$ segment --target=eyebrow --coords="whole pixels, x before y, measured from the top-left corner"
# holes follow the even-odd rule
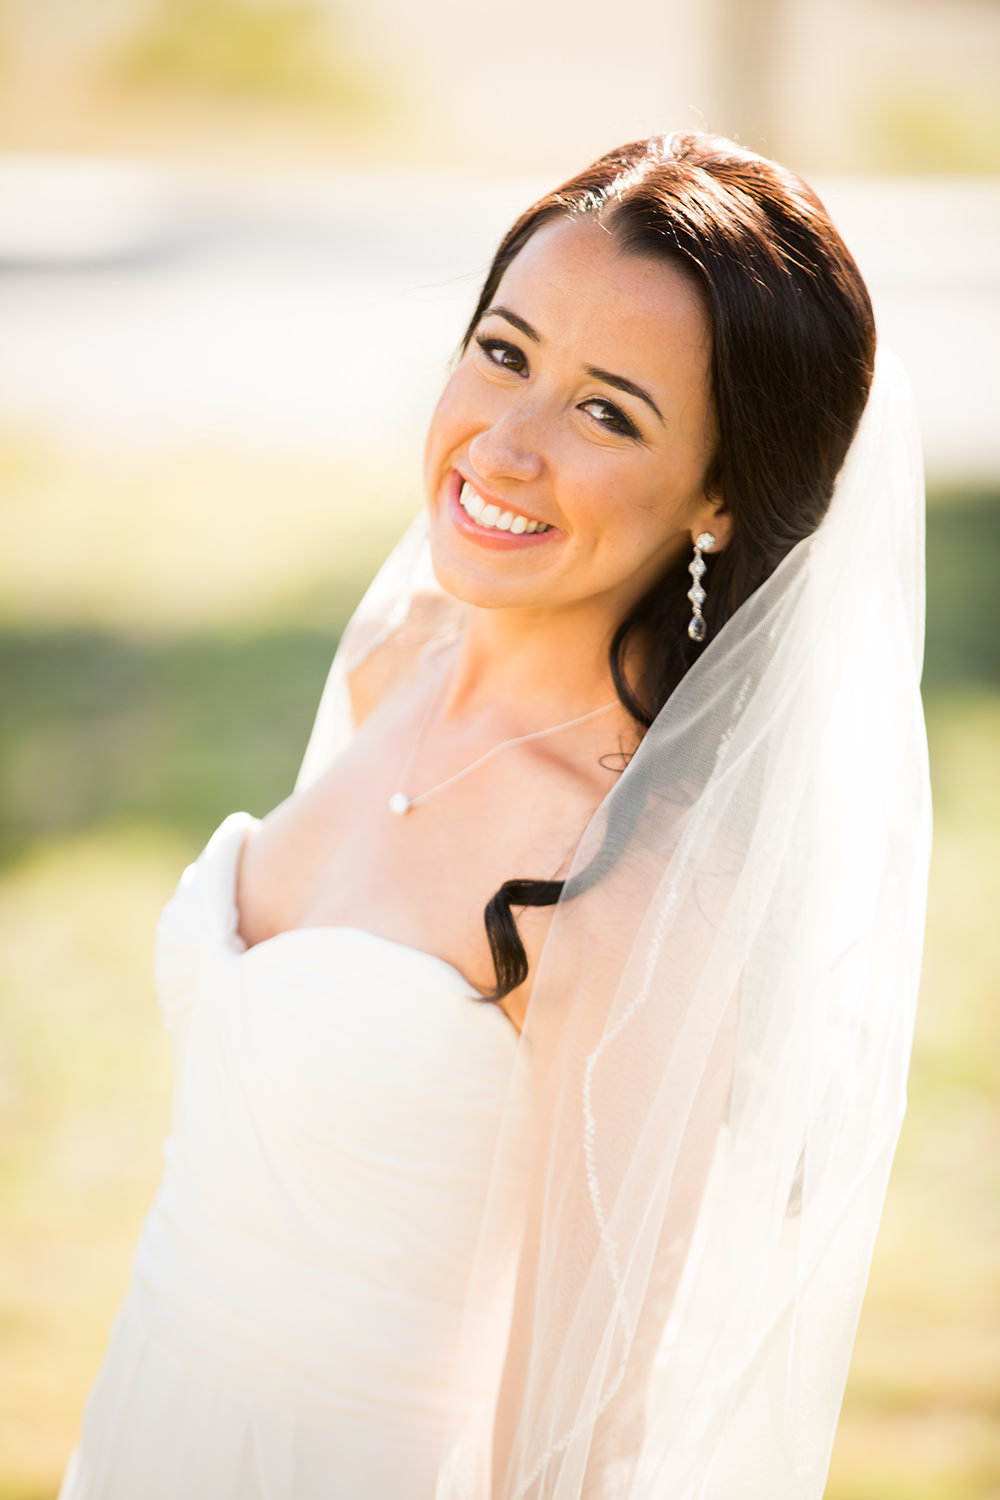
[[[596,366],[588,365],[584,369],[589,376],[633,396],[647,404],[654,412],[663,424],[667,425],[661,411],[649,393],[633,381]],[[543,344],[541,336],[526,320],[512,310],[501,305],[494,305],[485,310],[482,316],[494,315],[503,318],[535,344]]]

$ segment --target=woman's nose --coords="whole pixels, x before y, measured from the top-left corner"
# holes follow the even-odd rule
[[[542,461],[536,433],[521,403],[515,403],[488,428],[481,431],[472,439],[469,449],[470,461],[483,479],[513,479],[521,481],[533,480],[541,473]]]

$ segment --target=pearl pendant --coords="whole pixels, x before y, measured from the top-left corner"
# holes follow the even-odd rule
[[[410,800],[407,795],[401,792],[396,792],[389,797],[388,804],[389,811],[395,815],[399,816],[403,815],[409,811],[411,805]]]

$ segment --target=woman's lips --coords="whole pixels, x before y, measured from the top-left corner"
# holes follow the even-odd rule
[[[544,532],[516,533],[481,526],[465,510],[459,499],[465,481],[459,471],[453,470],[449,477],[447,491],[447,507],[449,518],[462,535],[485,547],[503,550],[521,549],[541,545],[560,535],[558,528],[552,526]]]

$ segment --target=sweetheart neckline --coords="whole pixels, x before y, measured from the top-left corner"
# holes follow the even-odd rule
[[[248,812],[233,812],[224,822],[223,826],[233,820],[242,832],[236,844],[235,858],[232,863],[230,893],[233,922],[228,936],[232,956],[241,959],[282,939],[309,933],[317,934],[347,933],[361,936],[426,961],[445,971],[461,984],[467,994],[500,1013],[508,1029],[513,1033],[515,1041],[520,1039],[521,1033],[510,1016],[501,1005],[484,1000],[482,993],[455,965],[429,951],[351,924],[315,924],[284,929],[252,944],[247,944],[240,934],[241,913],[237,900],[240,870],[251,827],[259,827],[263,820]]]
[[[500,1005],[487,1001],[456,966],[430,952],[360,927],[344,924],[318,924],[285,929],[248,946],[236,930],[230,932],[227,946],[230,957],[238,961],[247,959],[258,950],[270,948],[284,940],[308,936],[328,938],[332,935],[347,935],[361,938],[423,961],[444,972],[456,982],[467,998],[480,1001],[484,1008],[497,1012],[502,1019],[503,1027],[515,1045],[520,1041],[521,1034],[508,1014]]]
[[[233,954],[237,957],[242,958],[287,939],[312,934],[349,934],[371,940],[433,964],[455,978],[473,998],[482,998],[481,993],[455,965],[428,951],[352,924],[310,924],[282,930],[252,944],[247,944],[236,930],[232,935]]]

